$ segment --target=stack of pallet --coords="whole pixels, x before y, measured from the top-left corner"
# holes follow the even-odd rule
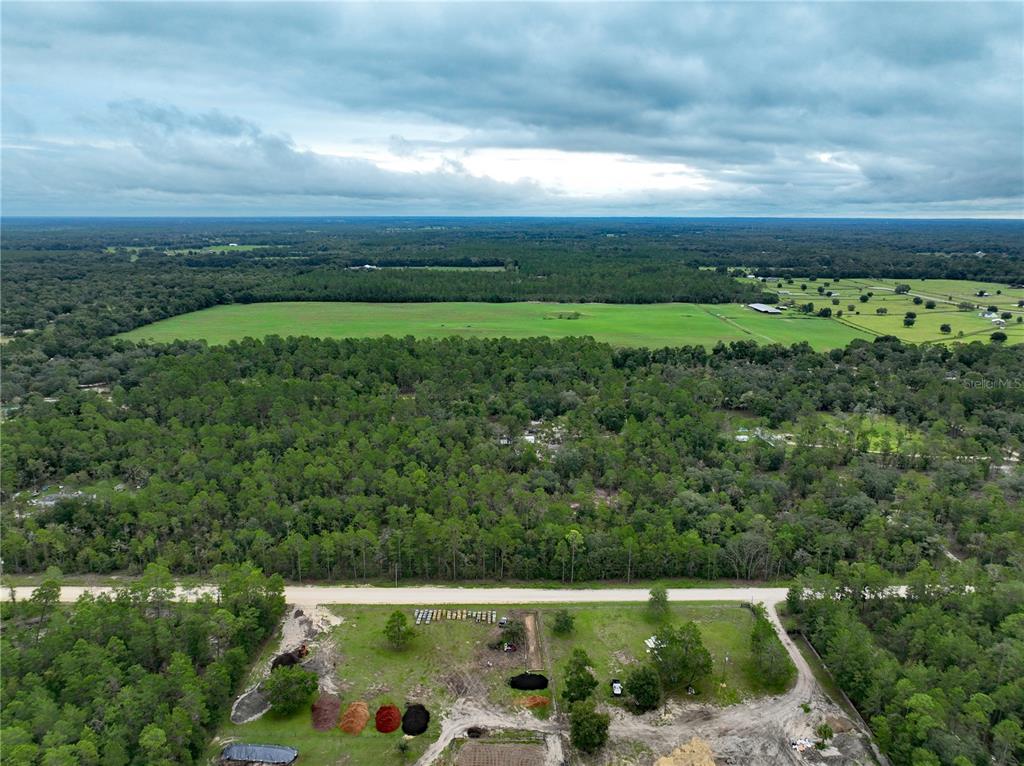
[[[426,608],[416,608],[414,612],[415,625],[428,625],[434,622],[445,620],[463,620],[470,619],[479,623],[492,624],[497,622],[497,611],[454,609]]]

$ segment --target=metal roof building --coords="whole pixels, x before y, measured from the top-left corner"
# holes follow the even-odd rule
[[[297,750],[290,747],[274,745],[240,744],[226,746],[219,757],[222,764],[253,766],[286,766],[295,762],[299,754]]]
[[[761,303],[752,303],[747,305],[748,307],[758,312],[770,314],[780,314],[783,312],[776,307]]]

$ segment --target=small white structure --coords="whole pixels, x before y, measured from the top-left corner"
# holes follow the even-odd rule
[[[752,303],[747,305],[748,307],[760,313],[771,314],[781,314],[782,312],[776,307],[761,303]]]

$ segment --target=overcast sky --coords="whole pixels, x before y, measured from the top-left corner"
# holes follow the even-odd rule
[[[5,215],[276,214],[807,215],[986,216],[1024,216],[1024,3],[798,4],[510,4],[22,3],[2,2],[2,202]]]

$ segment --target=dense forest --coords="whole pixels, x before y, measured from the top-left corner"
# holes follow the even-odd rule
[[[721,346],[715,349],[616,350],[589,340],[331,340],[272,338],[209,348],[197,343],[161,347],[128,367],[107,396],[84,390],[50,403],[32,395],[4,430],[2,487],[5,497],[2,557],[10,571],[37,571],[53,564],[69,572],[137,570],[158,559],[177,572],[206,572],[218,563],[248,561],[291,578],[566,578],[571,568],[579,579],[682,576],[770,578],[862,559],[899,573],[941,558],[950,545],[987,564],[1014,562],[1024,548],[1021,474],[998,469],[1024,444],[1024,386],[1024,354],[997,346],[919,347],[884,339],[822,354],[803,347]],[[815,413],[878,412],[925,434],[934,446],[928,454],[876,453],[813,424]],[[772,423],[807,423],[793,448],[761,442],[738,443],[723,428],[725,413],[740,409]],[[105,480],[119,491],[65,498],[39,508],[24,490],[57,481],[80,487]]]
[[[1018,546],[1016,569],[968,564],[937,570],[924,562],[901,579],[908,584],[905,598],[892,595],[885,575],[872,566],[841,567],[836,576],[806,576],[790,592],[789,607],[839,683],[869,722],[880,746],[898,766],[961,766],[1020,763],[1024,755],[1024,583],[1020,579]]]
[[[173,579],[166,568],[153,564],[137,582],[111,596],[85,597],[69,607],[58,604],[59,579],[48,578],[29,600],[2,603],[0,726],[4,765],[87,766],[184,766],[204,762],[203,754],[209,740],[265,638],[273,632],[284,610],[283,585],[279,577],[267,578],[249,566],[222,566],[212,572],[218,590],[190,604],[173,601]]]

